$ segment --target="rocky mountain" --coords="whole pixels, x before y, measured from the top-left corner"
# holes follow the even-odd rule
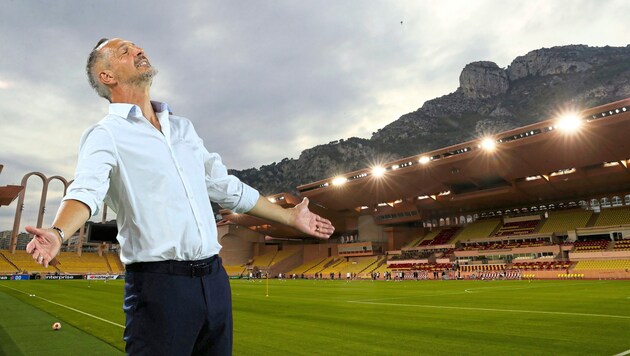
[[[368,167],[370,162],[384,162],[413,155],[465,141],[487,134],[496,133],[553,117],[560,109],[587,108],[630,97],[630,45],[625,47],[592,47],[581,45],[571,45],[535,50],[518,57],[505,69],[489,61],[472,62],[464,67],[459,79],[459,87],[452,93],[426,102],[418,110],[403,115],[397,120],[379,130],[369,139],[353,138],[335,141],[304,150],[298,159],[286,158],[280,162],[244,170],[231,172],[247,183],[258,188],[264,195],[282,192],[295,192],[297,186],[339,174]]]

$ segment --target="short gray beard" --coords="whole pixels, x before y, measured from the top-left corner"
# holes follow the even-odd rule
[[[126,82],[131,85],[141,87],[146,85],[150,85],[152,84],[152,80],[158,72],[158,70],[152,67],[149,71],[146,71],[128,79]]]

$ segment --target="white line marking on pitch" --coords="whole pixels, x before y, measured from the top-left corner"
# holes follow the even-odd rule
[[[624,356],[630,354],[630,350],[627,350],[623,352],[615,355],[613,356]]]
[[[448,306],[428,305],[408,304],[386,303],[359,301],[347,301],[350,303],[393,306],[406,307],[431,308],[436,309],[449,309],[460,310],[483,311],[497,312],[518,313],[545,314],[562,315],[597,317],[612,318],[625,319],[630,319],[630,316],[609,315],[603,314],[574,313],[568,312],[535,311],[529,310],[501,309],[485,308],[463,307]]]
[[[462,292],[455,292],[451,293],[429,294],[406,296],[392,297],[386,298],[370,299],[355,301],[356,302],[373,302],[387,300],[405,299],[418,298],[431,297],[435,297],[447,295],[453,295],[462,294]]]
[[[500,286],[494,286],[482,287],[470,288],[466,289],[462,292],[454,292],[435,294],[424,294],[420,295],[391,297],[386,298],[368,299],[353,301],[350,302],[372,302],[388,300],[407,299],[416,298],[433,297],[449,295],[456,295],[470,293],[470,294],[496,290],[505,291],[528,289],[552,288],[558,286],[558,284],[554,284],[552,285],[544,285],[521,287],[516,287],[508,285]],[[561,286],[584,285],[583,283],[579,284],[564,284]]]
[[[27,293],[23,291],[0,284],[0,286],[31,296],[33,296],[37,298],[52,304],[71,310],[76,312],[102,321],[121,328],[124,328],[124,326],[119,324],[102,318],[88,313],[62,304],[34,295]]]

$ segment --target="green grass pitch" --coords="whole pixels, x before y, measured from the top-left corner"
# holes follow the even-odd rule
[[[234,318],[234,355],[468,355],[472,354],[581,355],[616,355],[630,351],[630,282],[606,280],[562,281],[415,281],[395,282],[304,280],[264,280],[260,281],[232,280]],[[122,337],[124,321],[122,307],[123,281],[0,281],[0,355],[121,355],[124,348]],[[51,324],[59,320],[63,325],[61,331],[52,331]]]

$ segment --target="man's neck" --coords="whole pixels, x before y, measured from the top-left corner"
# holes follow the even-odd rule
[[[112,93],[112,103],[125,103],[137,105],[141,110],[145,118],[157,129],[161,132],[161,126],[159,122],[156,114],[151,104],[148,88],[145,90],[132,90],[120,91],[117,93]]]

